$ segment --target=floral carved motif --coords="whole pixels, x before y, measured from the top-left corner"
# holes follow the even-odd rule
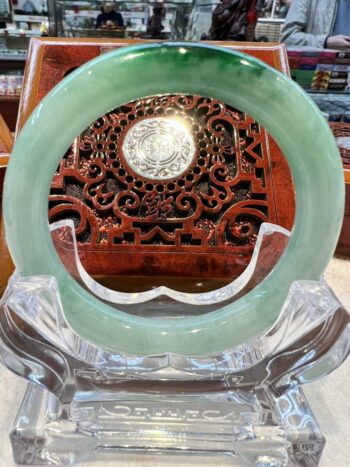
[[[331,123],[331,128],[336,140],[342,159],[345,168],[350,167],[350,123]]]
[[[241,248],[252,250],[262,221],[276,222],[267,133],[250,117],[216,100],[197,96],[168,95],[152,97],[129,103],[108,113],[92,124],[73,144],[64,157],[52,182],[49,217],[51,221],[67,218],[74,219],[78,243],[93,250],[134,251],[175,252],[222,253]]]

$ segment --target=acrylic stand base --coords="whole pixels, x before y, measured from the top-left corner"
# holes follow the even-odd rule
[[[37,386],[29,383],[23,402],[10,435],[16,462],[20,464],[71,464],[88,460],[117,460],[125,454],[153,454],[188,456],[191,463],[243,466],[316,466],[320,458],[325,442],[301,389],[295,386],[280,396],[273,394],[266,388],[260,391],[228,391],[220,393],[159,395],[141,394],[101,394],[99,401],[89,399],[89,395],[79,396],[69,405],[61,407],[56,398]],[[162,456],[158,465],[167,463]]]
[[[269,467],[314,466],[318,464],[325,442],[301,389],[301,385],[327,375],[343,362],[350,350],[350,318],[325,282],[299,281],[293,283],[275,324],[263,334],[250,341],[222,352],[204,357],[185,357],[175,354],[128,356],[111,353],[82,339],[67,323],[55,277],[44,276],[20,277],[14,274],[0,303],[0,359],[5,366],[28,381],[27,390],[10,434],[15,462],[20,464],[69,465],[87,460],[117,460],[128,454],[146,456],[162,454],[158,465],[166,465],[168,456],[176,454],[191,465],[208,464]],[[265,224],[261,227],[252,261],[243,275],[222,289],[201,294],[186,294],[163,288],[141,295],[136,304],[126,294],[105,290],[85,274],[78,259],[72,225],[60,223],[53,228],[52,233],[57,250],[69,271],[95,295],[108,294],[110,303],[121,303],[127,312],[150,317],[152,311],[163,316],[174,316],[180,308],[187,315],[208,313],[222,304],[234,301],[266,276],[279,258],[288,240],[288,233],[276,226]]]

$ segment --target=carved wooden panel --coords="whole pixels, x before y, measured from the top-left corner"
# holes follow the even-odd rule
[[[333,133],[336,139],[339,150],[344,164],[344,168],[350,170],[350,123],[331,123],[330,125]]]
[[[345,212],[343,225],[336,251],[338,255],[349,258],[350,256],[350,123],[331,123],[331,128],[335,137],[343,161],[346,186],[345,199]]]
[[[252,118],[216,100],[195,96],[157,96],[128,104],[107,114],[88,128],[67,153],[53,181],[49,215],[51,221],[71,217],[76,225],[79,242],[95,251],[106,246],[122,255],[134,251],[147,252],[200,254],[227,253],[238,248],[254,246],[260,225],[264,221],[277,222],[266,134]],[[180,168],[175,163],[187,153],[184,142],[171,127],[159,129],[153,125],[157,123],[175,122],[182,125],[193,140],[193,154],[185,169],[176,177],[171,176]],[[141,166],[138,174],[125,156],[130,146],[137,151],[138,141],[150,162]],[[169,160],[165,164],[152,166],[152,156],[157,158],[162,148]],[[160,264],[148,265],[154,273],[159,272]],[[209,269],[208,274],[225,274],[217,268]],[[114,273],[121,273],[118,261],[112,267]],[[173,274],[181,273],[173,263]],[[137,130],[142,122],[144,134]],[[208,269],[207,261],[204,257],[201,262]]]
[[[107,114],[94,123],[74,142],[62,161],[53,180],[49,209],[50,221],[71,217],[75,223],[80,256],[85,267],[92,274],[156,275],[206,277],[234,277],[239,275],[249,263],[261,222],[269,221],[291,229],[294,216],[294,195],[289,170],[284,158],[273,139],[249,116],[218,101],[201,96],[155,96],[142,100],[129,103]],[[26,71],[24,98],[21,103],[20,128],[33,108],[57,82],[73,69],[109,48],[125,45],[124,41],[78,41],[54,41],[50,39],[33,41],[30,54],[30,65]],[[270,64],[287,73],[284,47],[269,44],[260,46],[236,43],[235,47],[262,58]],[[137,157],[140,149],[145,157],[146,165]]]

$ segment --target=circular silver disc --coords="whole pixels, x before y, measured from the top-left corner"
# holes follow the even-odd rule
[[[173,178],[178,176],[188,169],[192,162],[195,154],[195,146],[191,131],[184,121],[176,118],[155,117],[140,121],[134,124],[127,133],[124,140],[122,148],[124,157],[126,162],[133,171],[144,178],[161,180]]]
[[[337,137],[336,140],[337,144],[339,148],[344,149],[350,150],[350,137]]]

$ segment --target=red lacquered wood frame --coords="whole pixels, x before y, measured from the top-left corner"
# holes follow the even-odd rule
[[[229,213],[213,230],[209,216],[199,219],[197,223],[183,223],[178,230],[182,230],[173,242],[174,233],[162,230],[165,217],[159,196],[155,194],[145,208],[147,218],[133,224],[124,218],[117,233],[111,217],[95,219],[83,208],[65,192],[66,180],[75,176],[74,167],[62,167],[53,182],[50,210],[51,221],[64,216],[65,206],[71,211],[75,210],[91,223],[95,222],[95,231],[92,227],[87,235],[78,232],[80,256],[85,267],[91,274],[188,276],[195,277],[236,277],[243,271],[250,259],[258,226],[263,221],[274,222],[291,229],[294,216],[294,193],[288,167],[282,154],[274,141],[261,129],[256,130],[253,120],[245,115],[236,131],[246,131],[245,135],[249,140],[249,147],[243,150],[249,152],[250,163],[244,169],[245,155],[239,160],[244,170],[263,174],[260,179],[250,174],[245,182],[246,200],[251,196],[261,198],[251,209],[253,221],[243,217],[244,211],[230,223]],[[110,49],[136,43],[141,41],[109,40],[33,39],[31,44],[25,76],[17,128],[18,132],[36,105],[67,73],[89,60]],[[224,46],[242,51],[262,59],[270,65],[287,74],[289,70],[284,46],[275,44],[225,43]],[[253,148],[258,146],[263,157],[259,160]],[[161,231],[152,237],[148,232],[153,227]],[[217,236],[222,235],[215,245],[211,244],[213,237]],[[138,227],[146,222],[148,230]],[[231,123],[235,118],[233,109],[229,110],[232,114]],[[112,176],[121,177],[115,171]],[[113,235],[107,230],[113,227]],[[156,214],[154,204],[159,207]],[[87,140],[79,140],[85,145]],[[71,155],[75,152],[72,145]],[[261,183],[267,185],[263,189]]]
[[[142,246],[140,241],[135,252],[135,246],[122,243],[116,243],[104,234],[109,222],[108,217],[98,231],[98,241],[92,245],[85,239],[79,240],[79,249],[83,265],[93,275],[161,275],[198,278],[216,278],[220,280],[238,276],[249,262],[255,241],[242,241],[235,245],[230,236],[232,232],[241,239],[246,236],[254,239],[254,230],[250,224],[238,218],[230,224],[229,217],[225,224],[229,231],[227,241],[215,246],[209,244],[210,226],[207,219],[201,219],[201,224],[190,227],[199,229],[204,241],[200,244],[192,244],[159,245],[153,242]],[[17,123],[17,134],[38,103],[67,73],[89,60],[110,49],[136,43],[141,41],[113,40],[34,39],[31,43],[25,74],[23,90]],[[239,117],[244,128],[243,138],[247,137],[249,144],[243,141],[244,153],[249,153],[250,160],[240,159],[241,164],[249,171],[256,168],[261,178],[256,180],[250,175],[246,182],[258,187],[250,189],[257,198],[264,197],[269,202],[259,200],[257,205],[265,203],[263,216],[260,211],[260,221],[265,220],[276,223],[291,229],[294,217],[294,194],[288,166],[281,152],[274,141],[248,116]],[[275,44],[266,44],[232,43],[224,42],[224,46],[242,51],[257,57],[286,74],[290,73],[284,46]],[[66,196],[64,170],[60,170],[53,181],[53,192],[50,198],[51,208],[55,210],[53,218],[57,217],[57,190],[62,189],[62,196]],[[150,216],[155,228],[159,228],[159,220],[152,210]],[[187,225],[186,241],[193,237]],[[259,161],[253,149],[259,145],[258,155],[262,156]],[[231,121],[235,119],[235,109],[227,109],[232,115]],[[124,226],[129,236],[131,226]],[[251,193],[245,193],[247,201]],[[251,211],[259,213],[259,208]],[[161,241],[166,237],[162,233]]]
[[[344,220],[342,229],[336,251],[336,254],[343,257],[350,258],[350,149],[341,146],[338,141],[338,146],[342,157],[344,168],[344,174],[346,191],[345,206]],[[330,125],[334,135],[337,138],[348,138],[350,142],[350,123],[331,123]]]

